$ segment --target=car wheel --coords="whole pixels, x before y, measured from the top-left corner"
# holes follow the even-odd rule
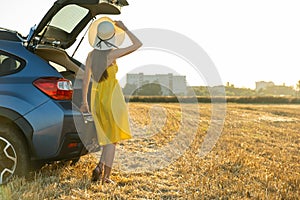
[[[10,180],[13,176],[18,175],[22,176],[27,174],[29,167],[29,161],[28,150],[20,131],[11,124],[5,123],[7,124],[0,124],[0,184],[3,184]]]

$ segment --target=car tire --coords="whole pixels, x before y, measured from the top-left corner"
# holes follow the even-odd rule
[[[14,175],[21,176],[25,176],[28,172],[30,166],[28,150],[27,146],[20,130],[16,128],[13,124],[9,123],[0,124],[0,185],[8,182]]]

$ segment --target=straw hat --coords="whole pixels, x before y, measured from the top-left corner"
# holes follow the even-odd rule
[[[110,49],[117,48],[122,44],[125,38],[125,31],[120,28],[116,26],[114,21],[107,17],[102,17],[95,21],[90,27],[88,36],[89,38],[89,42],[92,47],[99,50],[106,50]]]

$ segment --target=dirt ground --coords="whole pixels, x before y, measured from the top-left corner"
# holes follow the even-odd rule
[[[16,178],[5,186],[0,187],[0,199],[69,199],[228,199],[298,199],[300,195],[300,105],[277,105],[227,104],[225,113],[217,107],[215,113],[212,104],[169,104],[129,103],[129,109],[133,135],[133,139],[119,143],[115,163],[111,178],[116,183],[103,185],[99,182],[95,183],[90,182],[91,173],[98,160],[98,154],[89,154],[81,158],[75,165],[59,162],[45,166],[29,178]]]

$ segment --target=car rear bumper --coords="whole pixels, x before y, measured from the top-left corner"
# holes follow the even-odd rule
[[[78,108],[71,103],[69,102],[59,102],[59,105],[61,105],[63,110],[64,110],[64,120],[61,135],[62,135],[60,143],[60,145],[57,152],[51,159],[52,160],[66,160],[79,158],[79,157],[88,153],[80,137],[80,136],[84,130],[84,119],[82,114],[78,109]]]
[[[33,132],[31,140],[32,144],[31,150],[32,160],[44,160],[48,161],[63,160],[70,159],[70,160],[78,158],[83,155],[87,154],[88,152],[84,146],[80,138],[80,134],[83,130],[84,121],[83,116],[79,109],[75,106],[69,101],[55,101],[51,100],[40,106],[25,116],[28,121],[32,122]]]
[[[55,161],[62,160],[71,160],[75,159],[80,158],[80,156],[87,154],[88,152],[81,141],[79,135],[78,137],[78,133],[67,133],[62,141],[61,145],[57,153],[54,157],[48,159],[49,161],[51,160]]]

